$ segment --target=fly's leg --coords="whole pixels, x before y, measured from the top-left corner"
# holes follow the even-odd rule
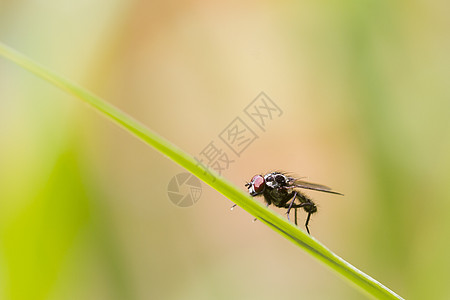
[[[292,204],[292,201],[291,203],[288,207],[286,204],[286,208],[288,208],[288,212],[290,208],[294,208],[295,212],[295,225],[297,225],[297,209],[303,207],[308,206],[315,207],[315,204],[312,202],[303,202],[299,204]],[[306,212],[308,212],[307,218],[305,223],[305,227],[308,233],[309,234],[310,234],[309,227],[308,227],[311,215],[316,211],[311,211],[311,210]],[[288,215],[288,221],[289,219],[289,213]]]
[[[306,229],[309,235],[310,235],[309,229],[308,226],[311,214],[313,213],[309,212],[308,213],[308,214],[305,224]]]
[[[313,213],[312,211],[308,211],[307,220],[306,218],[305,227],[306,229],[308,234],[310,235],[310,232],[308,226],[310,219],[312,213]],[[315,204],[311,202],[304,202],[306,203],[302,203],[297,207],[311,206],[315,207]]]
[[[294,204],[295,200],[297,196],[297,192],[295,190],[294,195],[291,202],[289,206],[286,215],[287,213],[287,218],[289,222],[290,220],[289,215],[290,211]],[[297,216],[296,207],[295,209],[295,213],[296,211],[295,215]],[[297,225],[297,221],[295,218],[295,222]]]

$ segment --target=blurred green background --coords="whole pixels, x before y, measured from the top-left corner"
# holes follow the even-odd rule
[[[287,170],[345,193],[345,197],[310,192],[320,208],[310,224],[311,233],[336,253],[408,299],[450,299],[450,154],[450,3],[444,1],[136,1],[0,0],[0,40],[39,62],[76,81],[139,120],[192,155],[197,155],[210,141],[219,141],[218,134],[263,90],[285,113],[268,124],[265,132],[257,131],[259,138],[222,174],[240,187],[255,174],[277,169]],[[299,249],[238,208],[230,213],[231,202],[204,184],[202,198],[191,208],[178,208],[167,197],[167,182],[184,170],[75,99],[2,58],[0,62],[0,299],[365,299],[365,296]]]

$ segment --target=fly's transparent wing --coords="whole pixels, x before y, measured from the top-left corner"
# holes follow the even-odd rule
[[[291,178],[294,179],[290,182],[290,186],[293,187],[307,189],[319,191],[329,193],[340,195],[344,195],[343,194],[333,190],[329,187],[324,185],[313,183],[312,183],[298,179]]]

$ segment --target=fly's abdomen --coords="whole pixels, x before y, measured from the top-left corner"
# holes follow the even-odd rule
[[[303,194],[299,193],[298,193],[297,197],[302,205],[302,208],[307,212],[312,214],[313,213],[317,212],[317,207],[313,201],[310,198]]]
[[[309,213],[313,213],[317,212],[317,206],[312,202],[310,202],[310,205],[306,205],[302,208],[307,212]]]

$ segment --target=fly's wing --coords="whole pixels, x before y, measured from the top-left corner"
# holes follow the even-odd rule
[[[340,195],[344,195],[341,193],[337,192],[333,190],[329,187],[324,185],[313,183],[297,179],[291,178],[290,185],[293,188],[300,188],[314,190],[329,193]]]

